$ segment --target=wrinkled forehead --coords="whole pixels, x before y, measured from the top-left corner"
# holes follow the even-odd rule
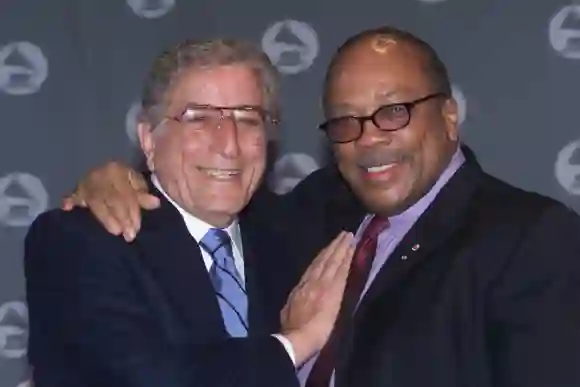
[[[193,103],[205,105],[226,106],[241,106],[252,105],[261,106],[264,102],[265,97],[259,78],[251,66],[240,64],[217,66],[203,68],[197,67],[191,67],[180,72],[175,78],[167,96],[170,102]]]

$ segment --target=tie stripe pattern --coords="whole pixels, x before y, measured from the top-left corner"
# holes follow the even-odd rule
[[[248,332],[247,311],[248,307],[247,296],[244,284],[235,266],[231,240],[227,232],[221,229],[212,228],[206,234],[200,242],[200,246],[212,257],[213,264],[209,272],[210,278],[216,294],[226,329],[231,337],[246,337]]]

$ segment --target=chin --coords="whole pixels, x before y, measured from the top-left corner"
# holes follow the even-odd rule
[[[409,197],[406,193],[400,192],[395,192],[394,188],[381,190],[378,192],[374,192],[374,194],[367,189],[363,188],[362,192],[365,192],[365,194],[358,195],[361,200],[365,205],[367,212],[379,214],[385,216],[392,216],[400,214],[409,208]]]
[[[230,200],[215,200],[214,204],[210,208],[211,211],[217,213],[230,214],[234,216],[238,214],[244,209],[248,202],[242,198],[237,198],[233,200],[229,199]]]

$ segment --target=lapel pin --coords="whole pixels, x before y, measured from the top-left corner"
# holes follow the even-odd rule
[[[412,251],[416,251],[419,250],[420,246],[419,244],[414,244],[416,245],[412,246]]]
[[[408,258],[407,255],[403,255],[402,257],[401,255],[401,260],[406,260]]]

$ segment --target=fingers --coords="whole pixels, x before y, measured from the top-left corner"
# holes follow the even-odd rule
[[[292,291],[287,301],[286,309],[291,308],[293,303],[294,305],[306,302],[312,302],[313,299],[324,298],[325,294],[331,295],[338,292],[342,293],[342,289],[346,280],[350,268],[350,264],[353,254],[353,233],[341,232],[326,248],[322,250],[305,273],[300,282]],[[289,310],[283,310],[286,314]]]
[[[132,190],[128,190],[135,194],[131,199],[135,199],[127,209],[129,213],[129,217],[131,221],[131,230],[126,230],[137,232],[141,226],[141,208],[148,210],[151,210],[159,207],[160,203],[158,198],[148,193],[148,187],[144,177],[132,169],[128,169],[127,173],[129,184]]]
[[[64,197],[62,200],[60,208],[65,211],[69,211],[73,209],[74,207],[72,200],[70,197]]]
[[[61,203],[61,207],[60,208],[65,211],[70,211],[74,208],[75,204],[74,205],[74,200],[71,195],[63,198]]]
[[[346,232],[343,231],[338,234],[331,242],[328,246],[321,250],[317,256],[310,265],[306,271],[303,276],[303,280],[307,278],[312,278],[310,279],[318,278],[322,272],[326,264],[326,262],[333,254],[336,249],[341,243],[345,236]]]
[[[152,210],[157,208],[160,206],[160,202],[159,198],[153,195],[146,193],[141,193],[136,197],[138,197],[138,201],[140,206],[143,208],[147,210]]]
[[[128,179],[130,184],[135,190],[140,191],[145,191],[145,193],[148,189],[144,176],[132,169],[128,169]]]
[[[347,275],[350,268],[350,263],[354,254],[354,245],[353,247],[354,236],[350,233],[346,233],[340,241],[334,248],[332,252],[329,251],[324,267],[320,275],[320,280],[326,282],[335,281],[337,276],[342,277],[345,273],[345,266]]]
[[[127,171],[127,180],[121,179],[117,179],[113,181],[113,189],[107,197],[107,204],[116,220],[120,224],[124,236],[127,241],[133,240],[141,227],[141,209],[151,210],[159,207],[160,203],[159,198],[148,193],[148,186],[143,176],[135,171],[131,169]]]
[[[306,337],[302,351],[307,354],[311,351],[319,350],[326,342],[333,328],[341,306],[345,287],[354,253],[354,238],[352,233],[342,232],[324,249],[318,255],[304,275],[301,283],[293,290],[280,314],[281,324],[284,332],[288,332]]]
[[[337,267],[341,261],[346,250],[352,243],[353,239],[352,233],[342,231],[325,249],[324,248],[312,264],[310,273],[308,273],[308,278],[312,280],[317,280],[324,276],[328,275],[327,271],[330,270],[336,272]]]
[[[335,276],[342,280],[344,286],[346,283],[346,281],[349,274],[356,249],[353,242],[346,250],[342,260],[339,265],[336,272]]]
[[[337,264],[335,269],[332,273],[329,271],[327,276],[323,279],[328,285],[328,293],[326,306],[329,308],[330,312],[333,316],[337,315],[341,305],[349,275],[351,267],[352,260],[354,256],[355,247],[351,245],[345,250],[343,255],[340,256],[341,259],[337,260]]]
[[[85,201],[80,198],[73,192],[67,196],[63,197],[62,200],[61,205],[61,209],[65,211],[69,211],[71,210],[76,206],[82,207],[86,207],[87,206]]]
[[[136,190],[133,186],[144,187],[143,177],[136,177],[137,173],[120,163],[110,162],[89,172],[78,185],[73,195],[62,202],[63,206],[69,208],[71,204],[79,206],[84,205],[88,207],[102,225],[111,233],[115,235],[123,234],[126,240],[132,240],[140,226],[140,209]]]
[[[141,227],[141,208],[149,210],[159,207],[160,203],[158,198],[149,194],[147,185],[144,176],[121,163],[115,162],[110,162],[90,171],[80,182],[73,193],[63,198],[61,208],[66,211],[72,210],[75,206],[82,207],[88,207],[101,224],[106,228],[108,232],[117,235],[122,234],[127,241],[133,240]]]
[[[121,226],[123,235],[130,240],[134,238],[141,225],[141,209],[138,197],[140,193],[133,188],[128,179],[114,180],[111,188],[103,198],[110,212],[110,216],[114,218]]]
[[[126,175],[127,179],[118,179],[114,180],[114,191],[109,200],[108,204],[115,216],[118,223],[120,223],[124,236],[127,241],[133,240],[141,227],[141,209],[151,210],[159,207],[160,203],[159,198],[148,193],[148,187],[144,177],[139,173],[132,169],[127,169]]]
[[[148,193],[148,188],[143,176],[133,170],[129,170],[127,184],[122,180],[114,181],[113,190],[107,197],[107,205],[110,210],[112,216],[121,227],[124,238],[128,241],[132,241],[141,227],[141,209],[152,210],[160,206],[160,200],[155,196]]]
[[[114,217],[110,215],[111,211],[107,204],[105,200],[98,199],[92,200],[87,201],[87,205],[90,209],[93,214],[97,219],[105,228],[108,232],[114,235],[120,235],[123,231],[123,227]]]

